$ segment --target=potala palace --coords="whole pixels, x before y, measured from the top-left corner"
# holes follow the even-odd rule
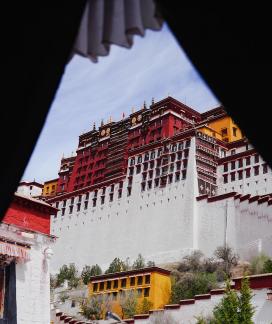
[[[166,98],[143,108],[116,122],[110,121],[80,136],[76,155],[62,159],[54,195],[47,195],[47,201],[60,210],[56,215],[51,215],[51,234],[57,237],[51,264],[52,272],[57,272],[62,265],[73,262],[80,268],[87,264],[98,264],[105,268],[115,257],[135,259],[140,252],[147,260],[152,260],[159,264],[177,261],[194,249],[199,249],[207,255],[211,255],[217,246],[228,244],[243,258],[247,259],[259,252],[272,256],[272,177],[271,170],[258,153],[251,145],[234,122],[226,113],[222,106],[203,113],[200,113],[171,97]]]

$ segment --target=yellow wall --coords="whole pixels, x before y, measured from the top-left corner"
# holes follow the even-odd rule
[[[113,288],[113,280],[111,284],[111,289],[107,289],[107,284],[106,282],[110,280],[104,280],[104,289],[100,291],[99,288],[100,283],[98,283],[98,291],[94,291],[94,284],[92,283],[88,284],[89,292],[89,296],[104,295],[111,294],[113,297],[113,292],[117,293],[117,299],[112,301],[112,311],[116,313],[120,316],[122,316],[122,310],[120,306],[119,300],[120,296],[120,290],[129,291],[133,290],[137,295],[138,304],[137,305],[137,313],[140,313],[140,307],[144,298],[148,299],[152,304],[151,309],[160,309],[169,302],[171,291],[171,284],[170,275],[162,274],[158,272],[152,272],[150,275],[150,283],[145,283],[145,278],[147,274],[143,273],[143,280],[142,284],[138,284],[137,279],[140,275],[126,275],[127,283],[125,288],[121,288],[121,279],[118,279],[118,288]],[[135,285],[130,285],[130,277],[135,277]],[[149,288],[149,296],[147,297],[144,296],[144,291]],[[140,297],[138,295],[138,289],[142,289]]]
[[[227,116],[215,120],[207,123],[206,122],[207,127],[204,126],[204,127],[199,130],[203,131],[206,134],[210,136],[230,142],[236,141],[242,139],[243,136],[241,131],[239,128],[232,119],[231,117]],[[223,129],[226,129],[227,133],[225,135],[221,133]],[[234,128],[236,128],[236,136],[235,136],[233,127]],[[212,130],[214,130],[214,134]]]
[[[49,181],[44,183],[44,186],[42,191],[42,195],[45,196],[49,196],[53,195],[52,196],[56,194],[58,180],[57,179],[55,180]]]

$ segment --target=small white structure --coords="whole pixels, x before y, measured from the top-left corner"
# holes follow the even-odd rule
[[[17,190],[18,193],[27,196],[37,197],[40,196],[42,193],[43,185],[35,181],[30,182],[24,181],[23,181],[19,183]]]

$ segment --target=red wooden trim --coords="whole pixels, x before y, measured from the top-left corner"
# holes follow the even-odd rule
[[[259,289],[268,288],[272,287],[272,273],[267,273],[269,274],[265,274],[248,276],[246,277],[249,278],[249,282],[250,288],[255,289]],[[234,281],[234,288],[236,289],[240,289],[241,287],[241,282],[243,278],[244,277],[237,277],[239,278],[235,278],[231,279]]]
[[[199,201],[203,200],[208,198],[208,196],[209,195],[206,194],[196,197],[196,200]]]
[[[265,202],[269,201],[270,197],[268,196],[261,198],[258,200],[258,204],[261,204]]]
[[[247,200],[249,200],[249,203],[255,202],[255,201],[259,200],[259,196],[257,195],[252,197],[251,197]]]
[[[248,199],[252,196],[250,194],[246,194],[246,195],[240,197],[240,202],[247,200],[250,200]]]
[[[134,319],[145,319],[149,318],[149,314],[136,314],[138,315],[134,315]]]
[[[179,303],[181,305],[187,305],[194,304],[195,303],[195,299],[187,299],[183,300],[180,300]]]
[[[231,192],[227,193],[211,197],[210,196],[207,200],[209,201],[207,202],[212,202],[222,200],[228,198],[233,197],[238,194],[236,193],[238,192]]]
[[[225,290],[224,288],[220,289],[214,289],[210,291],[210,294],[213,295],[217,295],[224,294]]]
[[[162,268],[156,267],[147,267],[145,268],[132,270],[119,272],[106,274],[95,276],[90,277],[90,282],[98,280],[100,280],[124,276],[129,275],[139,274],[143,273],[144,274],[150,272],[156,272],[168,275],[172,272]]]
[[[210,299],[211,298],[211,294],[199,294],[201,295],[196,295],[194,296],[195,300],[197,300]]]
[[[164,309],[179,309],[180,308],[180,304],[168,304],[170,305],[166,305],[165,304]]]

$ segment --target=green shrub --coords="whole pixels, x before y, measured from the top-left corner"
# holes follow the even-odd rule
[[[264,267],[266,263],[269,259],[269,257],[263,253],[259,255],[252,258],[250,264],[250,272],[253,274],[259,274],[264,273]]]
[[[264,266],[263,269],[264,273],[272,273],[272,259],[269,259],[264,262]]]
[[[86,286],[89,282],[91,277],[94,276],[102,274],[102,271],[99,265],[96,264],[96,265],[91,266],[85,265],[81,273],[81,277],[83,281],[83,282]]]
[[[188,299],[193,297],[198,294],[204,294],[217,287],[216,275],[209,273],[184,273],[182,277],[178,280],[173,279],[172,284],[171,298],[171,303],[178,303],[182,299]]]

